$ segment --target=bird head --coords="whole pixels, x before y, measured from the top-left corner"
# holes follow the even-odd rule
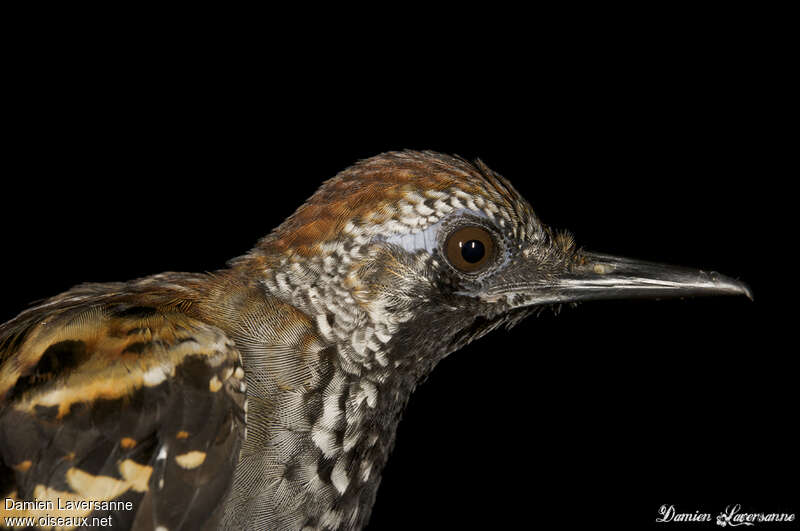
[[[587,300],[751,293],[742,282],[714,273],[663,265],[580,250],[569,233],[554,231],[540,222],[529,204],[508,181],[479,161],[474,163],[433,152],[388,152],[358,163],[325,183],[300,209],[260,243],[259,247],[267,256],[280,257],[284,266],[295,263],[297,275],[290,281],[284,281],[285,290],[301,289],[306,305],[331,316],[321,327],[332,326],[337,322],[370,320],[379,336],[411,346],[417,359],[436,360],[505,323],[510,326],[542,307]]]

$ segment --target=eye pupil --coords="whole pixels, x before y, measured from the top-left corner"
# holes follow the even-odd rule
[[[478,262],[485,256],[485,248],[482,242],[478,240],[470,240],[460,245],[461,249],[461,255],[466,262],[474,264]]]

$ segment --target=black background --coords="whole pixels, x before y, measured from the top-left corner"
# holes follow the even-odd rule
[[[676,528],[653,522],[662,503],[715,515],[734,502],[751,511],[798,511],[796,345],[789,339],[794,311],[777,305],[796,292],[791,181],[797,177],[784,166],[795,108],[787,98],[789,75],[782,57],[784,35],[772,19],[739,13],[737,18],[679,16],[658,27],[651,19],[612,27],[564,20],[548,33],[546,21],[505,32],[498,20],[492,38],[480,27],[447,27],[441,48],[402,47],[350,63],[381,32],[371,33],[339,53],[322,46],[309,53],[280,38],[265,43],[253,35],[204,45],[199,38],[154,43],[141,35],[113,46],[72,35],[67,45],[21,46],[7,80],[14,95],[6,98],[0,321],[10,318],[32,301],[58,293],[79,282],[124,280],[168,270],[208,272],[247,250],[307,198],[323,180],[361,158],[392,149],[430,149],[480,159],[515,183],[545,223],[573,231],[582,246],[595,250],[719,271],[750,283],[756,297],[590,303],[528,320],[510,332],[498,332],[445,359],[411,399],[378,495],[370,529],[402,529],[618,526]],[[443,29],[426,25],[400,33],[406,38]]]

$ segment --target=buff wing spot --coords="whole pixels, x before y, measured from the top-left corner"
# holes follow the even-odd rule
[[[194,469],[202,465],[206,458],[206,453],[198,451],[192,451],[176,456],[175,459],[176,463],[183,468],[189,470]]]

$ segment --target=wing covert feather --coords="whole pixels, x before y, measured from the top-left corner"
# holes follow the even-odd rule
[[[232,340],[219,329],[182,312],[191,303],[178,297],[153,299],[123,296],[117,285],[106,285],[102,293],[95,292],[82,297],[80,288],[26,312],[0,328],[0,495],[20,501],[39,501],[41,507],[20,503],[9,509],[0,505],[0,524],[10,516],[40,518],[46,515],[80,518],[109,517],[115,527],[138,529],[214,529],[222,513],[222,506],[231,484],[243,437],[245,421],[245,385],[241,357]]]

